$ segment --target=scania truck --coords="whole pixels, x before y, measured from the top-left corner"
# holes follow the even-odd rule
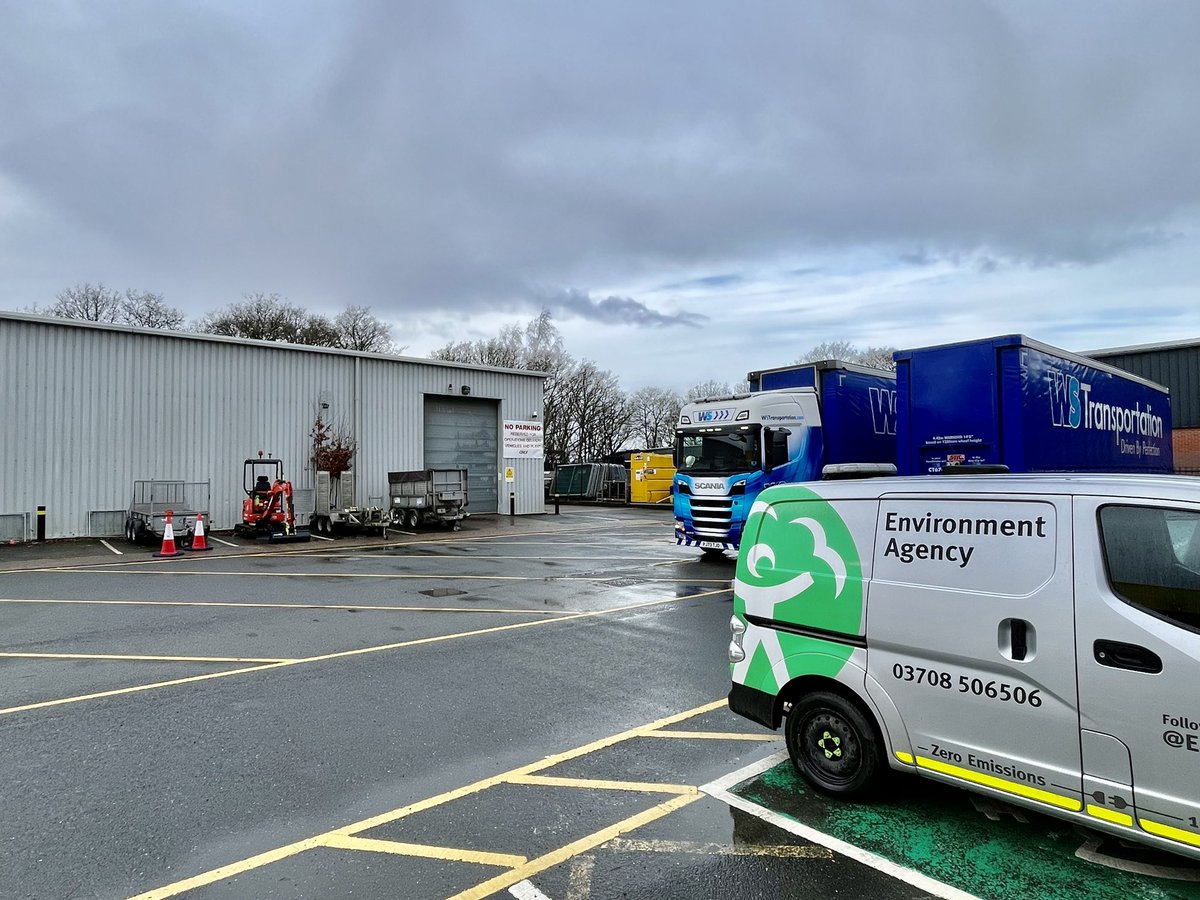
[[[682,408],[676,432],[675,453],[677,472],[672,484],[676,543],[700,548],[706,556],[737,549],[747,515],[759,493],[768,486],[781,483],[894,472],[895,446],[895,380],[889,372],[837,361],[823,361],[750,374],[751,386],[778,381],[787,387],[695,401]]]

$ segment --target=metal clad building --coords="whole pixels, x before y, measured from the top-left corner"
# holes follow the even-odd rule
[[[147,330],[0,312],[0,381],[4,386],[4,421],[0,431],[0,540],[12,537],[15,528],[29,535],[37,505],[46,505],[48,538],[120,533],[107,524],[127,508],[134,479],[210,481],[212,527],[229,528],[240,517],[243,461],[261,450],[284,460],[286,474],[299,488],[312,487],[310,432],[319,411],[327,422],[345,426],[360,444],[354,460],[359,504],[378,503],[387,496],[387,471],[467,464],[471,481],[470,511],[475,514],[509,510],[503,467],[514,466],[517,513],[543,513],[542,461],[537,459],[503,460],[500,422],[540,418],[543,411],[542,374],[204,335]],[[429,431],[429,408],[440,411],[435,430]],[[488,434],[480,422],[495,423]]]
[[[1173,426],[1173,439],[1176,470],[1200,475],[1200,340],[1192,340],[1121,347],[1087,352],[1085,355],[1164,385],[1170,389]]]

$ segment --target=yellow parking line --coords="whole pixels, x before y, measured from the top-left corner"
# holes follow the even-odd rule
[[[237,607],[275,609],[314,610],[344,610],[435,613],[485,613],[560,617],[571,614],[570,610],[508,609],[473,607],[440,607],[346,604],[315,604],[225,601],[166,601],[144,600],[0,598],[0,604],[68,604],[81,605],[215,607]]]
[[[646,731],[643,736],[657,738],[669,738],[721,740],[762,741],[775,741],[780,739],[778,735],[770,734],[758,734],[731,732],[683,731],[674,730],[668,731]]]
[[[523,865],[528,861],[525,856],[419,844],[361,838],[339,834],[333,834],[323,838],[320,845],[332,848],[383,853],[405,856],[464,862],[503,867],[512,869]]]
[[[566,861],[578,855],[610,841],[622,834],[646,825],[698,800],[701,794],[674,797],[649,809],[528,862],[524,865],[509,872],[499,875],[472,888],[452,896],[449,900],[480,900]]]
[[[506,782],[513,778],[541,771],[641,735],[645,729],[662,728],[725,706],[728,700],[722,698],[698,707],[666,717],[651,723],[611,735],[570,750],[548,756],[535,762],[357,822],[231,863],[138,895],[130,900],[163,900],[272,863],[323,845],[331,838],[348,837],[398,820]],[[700,797],[699,793],[671,798],[666,804],[677,804],[653,817],[657,818]],[[601,839],[599,844],[618,836],[619,830]],[[514,884],[529,876],[524,874],[509,884]],[[536,860],[515,871],[522,871]],[[660,809],[660,805],[642,816]],[[582,852],[595,844],[574,852]],[[499,890],[508,884],[491,889]]]
[[[349,650],[315,656],[164,681],[5,708],[0,708],[0,715],[10,714],[147,691],[160,688],[228,677],[253,672],[350,657],[414,646],[436,643],[457,639],[586,618],[594,618],[647,607],[691,600],[728,592],[729,589],[699,593],[680,598],[670,598],[626,605],[605,610],[591,611],[473,630]]]
[[[638,782],[532,775],[523,775],[510,778],[508,783],[541,786],[640,792],[652,792],[683,795],[697,792],[697,788],[687,785],[647,782]]]
[[[267,664],[289,662],[295,662],[295,658],[206,657],[104,654],[0,652],[0,658],[94,660],[174,662],[215,663],[252,663]]]
[[[130,900],[160,900],[193,890],[290,857],[302,852],[322,846],[320,836],[289,844],[209,871],[200,875],[137,895]]]

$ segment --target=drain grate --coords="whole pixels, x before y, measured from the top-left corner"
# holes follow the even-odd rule
[[[421,591],[419,593],[426,596],[438,598],[465,595],[466,591],[450,588],[438,588]]]

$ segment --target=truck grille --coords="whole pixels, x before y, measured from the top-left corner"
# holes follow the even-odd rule
[[[692,496],[690,500],[693,523],[696,534],[703,537],[722,538],[727,537],[730,529],[732,501],[729,497],[700,497]]]

